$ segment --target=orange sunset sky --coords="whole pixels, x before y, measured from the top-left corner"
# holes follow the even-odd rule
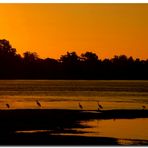
[[[79,55],[87,51],[91,51],[96,53],[101,59],[107,58],[111,58],[115,55],[125,54],[128,56],[133,56],[134,58],[147,59],[148,57],[148,4],[0,4],[0,39],[5,39],[9,40],[13,47],[17,48],[17,53],[21,54],[26,51],[37,52],[40,58],[44,58],[49,57],[58,59],[62,54],[66,54],[67,51],[76,51]]]

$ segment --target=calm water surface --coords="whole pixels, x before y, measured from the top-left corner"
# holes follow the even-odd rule
[[[104,107],[104,109],[126,108],[131,109],[135,108],[140,109],[142,105],[148,105],[148,81],[114,81],[110,80],[106,81],[100,81],[92,80],[89,81],[81,80],[27,80],[0,80],[0,108],[6,110],[5,103],[10,103],[11,108],[15,109],[20,108],[37,108],[35,100],[39,100],[42,104],[42,108],[71,109],[79,109],[78,102],[82,102],[81,103],[86,110],[93,109],[97,109],[97,102],[99,101]]]
[[[107,81],[103,81],[89,80],[91,81],[83,80],[37,80],[0,80],[0,109],[7,109],[5,105],[7,103],[9,103],[11,109],[36,108],[40,108],[36,105],[35,100],[39,100],[42,106],[42,109],[48,108],[51,109],[79,109],[78,103],[80,102],[83,106],[85,110],[97,110],[97,102],[99,101],[104,108],[105,109],[142,109],[142,105],[148,106],[148,81],[117,81],[111,80]],[[80,129],[76,129],[84,132],[83,135],[86,136],[99,136],[112,137],[124,139],[133,139],[148,140],[148,118],[144,119],[129,119],[107,120],[93,120],[89,121],[81,122],[82,125],[87,125],[89,128]]]
[[[111,137],[118,138],[121,144],[128,144],[134,142],[134,140],[140,141],[144,140],[148,140],[148,118],[140,118],[136,119],[119,119],[113,120],[115,119],[103,120],[94,120],[85,122],[81,122],[82,125],[88,126],[88,128],[83,129],[79,129],[79,131],[83,131],[87,133],[85,133],[83,135],[89,136],[93,136],[97,137],[100,136],[107,137]],[[82,135],[82,134],[78,134],[81,135]]]

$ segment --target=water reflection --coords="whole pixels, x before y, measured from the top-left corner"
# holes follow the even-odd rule
[[[85,122],[83,121],[82,120],[81,124],[86,126],[90,126],[89,128],[81,129],[81,131],[85,131],[86,132],[82,134],[86,136],[107,137],[111,137],[118,138],[120,143],[123,144],[128,144],[126,145],[133,143],[138,143],[139,141],[144,143],[146,139],[147,143],[148,143],[148,123],[148,119],[146,118],[141,118],[139,119],[119,119],[101,120],[93,120]]]
[[[11,109],[38,109],[39,107],[36,102],[37,99],[41,104],[42,106],[41,105],[40,109],[72,109],[79,110],[78,102],[79,102],[83,105],[83,109],[86,110],[98,110],[98,106],[97,101],[85,101],[81,100],[69,101],[60,101],[58,100],[54,101],[50,101],[45,99],[37,98],[38,97],[30,99],[31,100],[24,98],[26,99],[21,98],[19,99],[11,98],[3,100],[1,98],[0,102],[1,101],[0,105],[0,109],[9,109],[6,106],[6,104],[9,104]],[[136,102],[109,102],[101,101],[101,104],[105,110],[116,109],[143,109],[142,106],[146,104],[142,103]]]
[[[119,143],[123,145],[129,145],[136,144],[134,145],[143,144],[148,144],[148,135],[147,137],[148,131],[148,119],[146,118],[138,118],[136,119],[118,119],[96,120],[81,121],[80,123],[81,127],[72,128],[68,128],[52,130],[38,130],[20,131],[16,131],[16,133],[28,133],[41,132],[45,132],[49,134],[50,135],[73,135],[77,136],[96,137],[110,137],[117,138]]]
[[[97,120],[85,121],[87,122],[82,121],[81,124],[86,126],[90,126],[89,128],[81,129],[83,131],[92,131],[92,133],[87,133],[84,135],[89,136],[99,136],[112,137],[126,139],[142,139],[148,140],[148,135],[147,137],[148,131],[148,119],[146,118],[142,118],[138,119],[119,119],[101,120]]]

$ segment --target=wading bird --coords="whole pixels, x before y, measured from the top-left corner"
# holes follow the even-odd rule
[[[141,107],[144,109],[147,107],[144,105]]]
[[[83,109],[83,107],[79,102],[79,108],[82,109]]]
[[[5,105],[7,106],[5,107],[10,108],[10,105],[8,104]]]
[[[37,100],[36,99],[36,103],[40,108],[41,106],[41,105],[39,101]]]
[[[99,101],[98,104],[99,109],[103,109],[103,106],[99,104]]]

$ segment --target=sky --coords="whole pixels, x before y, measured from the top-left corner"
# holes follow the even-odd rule
[[[22,54],[27,51],[37,52],[40,58],[46,58],[48,57],[58,59],[62,55],[66,54],[67,50],[68,52],[74,51],[78,53],[78,55],[87,51],[95,52],[99,57],[101,59],[107,58],[111,58],[115,55],[119,55],[124,54],[128,56],[132,56],[135,58],[148,59],[148,4],[80,4],[12,4],[4,4],[0,3],[0,39],[5,39],[9,40],[11,44],[17,51],[17,53]]]

